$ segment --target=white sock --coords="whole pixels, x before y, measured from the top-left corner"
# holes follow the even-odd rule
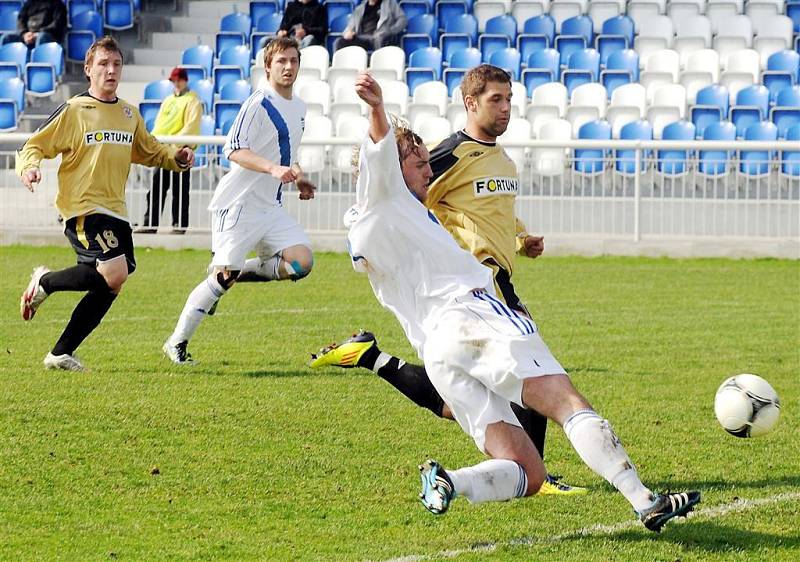
[[[196,287],[188,297],[175,329],[170,339],[170,343],[174,345],[182,341],[189,341],[208,312],[217,300],[226,293],[226,289],[220,285],[215,274],[211,274]]]
[[[446,471],[452,482],[456,493],[465,497],[472,503],[479,503],[491,501],[503,501],[524,496],[527,490],[528,482],[524,469],[514,461],[503,459],[491,459],[473,466],[463,468],[453,471]]]
[[[373,366],[371,370],[376,373],[383,367],[391,360],[392,356],[384,352],[380,352],[380,353]],[[403,360],[399,360],[399,367],[406,363]]]
[[[276,254],[264,262],[260,257],[247,259],[240,273],[242,277],[252,275],[265,281],[280,280],[279,270],[281,259],[280,255]]]
[[[635,468],[609,423],[590,408],[573,413],[564,423],[563,428],[574,448],[587,466],[615,486],[631,504],[637,512],[642,512],[654,504],[655,496],[640,480]]]

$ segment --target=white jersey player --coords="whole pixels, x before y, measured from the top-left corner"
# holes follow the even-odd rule
[[[547,475],[540,456],[514,415],[508,402],[535,409],[561,425],[581,458],[590,468],[614,485],[629,501],[649,530],[659,531],[670,518],[687,514],[700,499],[699,491],[658,495],[642,484],[632,462],[608,422],[599,416],[573,386],[568,376],[542,340],[532,319],[517,314],[495,297],[491,272],[460,246],[433,218],[423,204],[430,176],[429,155],[421,140],[409,131],[394,132],[386,117],[380,86],[368,73],[360,74],[355,84],[358,95],[370,106],[370,129],[361,148],[356,208],[352,214],[348,238],[354,267],[367,273],[377,299],[394,314],[424,363],[431,380],[464,430],[471,435],[479,449],[492,458],[477,465],[452,471],[445,470],[437,461],[429,460],[420,467],[422,480],[421,501],[434,514],[444,513],[455,496],[462,495],[472,502],[497,501],[535,494]],[[398,143],[412,148],[398,151]]]
[[[236,281],[299,280],[310,273],[313,263],[310,240],[297,221],[287,214],[281,203],[283,185],[294,181],[302,199],[313,199],[314,186],[303,177],[302,171],[296,161],[303,129],[306,108],[304,102],[293,95],[292,89],[298,73],[300,57],[298,45],[294,39],[284,37],[271,40],[263,53],[268,85],[254,93],[245,101],[229,131],[223,151],[232,164],[231,171],[220,180],[209,207],[212,214],[212,252],[211,273],[190,294],[173,333],[164,344],[163,349],[168,358],[178,364],[191,363],[192,359],[187,350],[188,343],[205,315],[212,314],[220,297],[226,293]],[[255,249],[258,257],[247,260],[246,256]]]

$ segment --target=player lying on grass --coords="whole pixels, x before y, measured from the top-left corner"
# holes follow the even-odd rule
[[[355,269],[367,273],[377,300],[396,315],[408,339],[425,364],[430,379],[462,428],[472,437],[479,449],[492,458],[474,466],[447,471],[435,460],[427,460],[421,467],[422,491],[420,495],[423,505],[435,515],[446,512],[452,500],[460,494],[473,503],[504,500],[535,494],[546,478],[544,463],[511,410],[510,402],[535,409],[562,426],[569,440],[586,465],[617,488],[631,504],[646,527],[657,532],[671,518],[687,514],[700,499],[700,492],[655,494],[641,482],[632,462],[608,422],[599,416],[573,386],[568,376],[543,342],[532,319],[517,314],[496,298],[491,272],[466,251],[435,221],[423,204],[431,174],[428,151],[414,133],[394,130],[387,119],[379,84],[365,71],[356,79],[356,92],[369,105],[369,130],[360,150],[356,213],[347,236]],[[411,135],[415,144],[401,161],[396,138]]]

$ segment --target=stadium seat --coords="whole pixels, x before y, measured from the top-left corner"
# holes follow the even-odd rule
[[[698,91],[695,105],[691,109],[691,120],[695,126],[696,130],[696,134],[698,138],[703,138],[705,129],[710,124],[719,122],[727,118],[729,107],[729,93],[725,87],[717,84],[712,84]]]
[[[330,56],[326,48],[318,45],[305,47],[301,51],[300,70],[313,70],[318,80],[326,80],[330,61]]]
[[[337,138],[352,139],[354,143],[360,143],[365,136],[369,128],[369,122],[364,116],[357,116],[346,122],[342,122],[334,126]],[[351,160],[352,156],[352,146],[336,146],[333,151],[331,160],[335,171],[342,173],[352,173],[352,168]]]
[[[301,85],[298,91],[299,97],[306,103],[309,108],[314,105],[318,105],[321,109],[321,114],[327,116],[330,111],[330,104],[331,96],[330,85],[326,82],[312,80]]]
[[[467,119],[467,114],[463,104],[455,104],[451,103],[448,107],[446,114],[446,118],[450,121],[453,131],[458,131],[465,128]]]
[[[638,33],[634,41],[634,47],[640,57],[642,64],[646,66],[650,53],[667,49],[671,49],[674,35],[674,27],[672,21],[669,17],[662,15],[658,15],[645,18],[640,25],[636,26]]]
[[[743,12],[737,5],[737,1],[743,5],[744,0],[708,0],[705,13],[711,22],[712,30],[712,34],[716,35],[718,30],[720,21],[729,16],[734,16]]]
[[[25,85],[22,79],[16,78],[10,78],[10,79],[0,82],[0,99],[9,99],[15,102],[17,116],[25,111]]]
[[[778,138],[787,138],[788,130],[798,123],[800,123],[800,85],[796,85],[785,89],[780,92],[777,97],[775,106],[770,110],[770,120],[775,124],[778,129]]]
[[[366,50],[359,46],[350,46],[337,50],[333,55],[330,69],[341,68],[354,69],[360,71],[367,69],[368,56]]]
[[[410,89],[414,91],[409,80],[415,80],[412,74],[421,69],[429,69],[433,71],[433,80],[441,80],[442,57],[442,53],[437,47],[426,47],[428,48],[419,49],[413,52],[409,58],[408,66],[406,69],[406,80],[409,84]]]
[[[409,44],[409,48],[413,46],[420,45],[425,47],[429,46],[438,41],[438,29],[435,17],[431,14],[424,14],[409,18],[407,25],[406,33],[402,38],[403,48],[408,56],[411,51],[406,48],[405,44]]]
[[[181,66],[187,65],[196,66],[203,69],[204,78],[209,78],[211,75],[212,66],[214,57],[214,51],[208,45],[195,45],[184,50],[182,55]]]
[[[22,0],[12,0],[10,1],[4,0],[0,2],[0,34],[7,31],[10,32],[16,32],[16,27],[18,14],[22,6]]]
[[[330,0],[325,2],[327,13],[329,28],[330,29],[334,21],[344,17],[346,21],[352,13],[355,6],[350,0]]]
[[[710,78],[712,83],[718,83],[720,74],[719,70],[720,66],[719,54],[712,49],[700,49],[691,53],[686,59],[685,64],[682,65],[685,71],[703,71],[709,73]]]
[[[601,32],[596,38],[595,43],[595,47],[600,54],[601,64],[605,65],[611,54],[622,51],[626,49],[632,49],[634,38],[634,25],[631,19],[624,15],[621,15],[611,18],[605,21],[602,26]]]
[[[507,17],[513,21],[514,25],[513,35],[515,38],[517,31],[516,26],[516,22],[511,16],[507,16],[507,10],[504,2],[491,0],[477,0],[470,11],[468,8],[467,13],[472,13],[476,19],[480,33],[496,33],[496,31],[487,32],[487,26],[489,21],[497,17]]]
[[[717,22],[716,30],[716,34],[713,40],[713,48],[722,54],[726,52],[730,52],[745,49],[750,49],[752,46],[753,28],[749,17],[745,15],[735,15],[720,18]]]
[[[135,21],[135,7],[132,0],[104,0],[102,6],[104,27],[108,29],[117,30],[124,30],[133,28]]]
[[[443,80],[447,88],[450,95],[459,87],[468,69],[464,68],[457,68],[449,67],[444,70],[443,75]]]
[[[600,67],[600,57],[598,52],[594,49],[582,49],[573,53],[570,57],[567,68],[562,73],[562,81],[567,88],[569,96],[575,88],[583,84],[595,82],[599,79]]]
[[[784,175],[796,178],[800,175],[800,151],[783,151],[781,154],[781,173]],[[800,124],[797,124],[788,129],[786,137],[787,141],[800,141]]]
[[[215,101],[213,110],[216,129],[222,131],[225,124],[233,122],[241,108],[241,102],[234,100],[220,100]]]
[[[612,138],[619,139],[622,128],[630,122],[641,120],[641,113],[638,107],[633,106],[609,105],[606,111],[606,119],[611,126],[612,130]]]
[[[639,58],[637,53],[631,49],[626,49],[611,54],[606,63],[606,68],[600,72],[600,81],[606,89],[610,96],[616,88],[632,82],[639,83]]]
[[[545,123],[552,120],[559,119],[558,108],[554,106],[538,106],[531,103],[526,110],[525,118],[531,123],[531,135],[533,139],[538,138],[539,131],[544,124]]]
[[[529,142],[532,138],[532,133],[531,124],[527,119],[518,117],[512,117],[509,122],[506,131],[497,138],[498,145],[502,145],[513,142]],[[526,161],[526,155],[527,149],[524,147],[503,147],[506,153],[517,165],[521,169]]]
[[[229,83],[244,80],[244,76],[241,68],[237,65],[216,65],[213,69],[212,75],[215,94],[220,94],[222,89]]]
[[[413,102],[413,101],[408,105],[408,109],[405,117],[413,130],[417,130],[424,121],[441,117],[440,111],[439,107],[434,104],[429,103]]]
[[[147,128],[150,133],[161,106],[161,100],[149,100],[145,99],[139,103],[139,111],[146,124],[149,124]]]
[[[761,68],[766,68],[768,59],[772,54],[792,47],[793,29],[793,24],[791,19],[781,14],[759,20],[753,20],[757,23],[754,27],[755,37],[753,41],[753,49],[759,53],[761,60]]]
[[[249,4],[249,14],[251,19],[251,23],[256,23],[263,17],[271,14],[281,12],[282,0],[280,2],[273,0],[267,0],[265,1],[251,1]]]
[[[684,150],[670,149],[662,149],[657,151],[657,170],[662,174],[666,176],[684,175],[688,170],[688,151]],[[663,128],[663,140],[679,140],[683,141],[694,140],[695,136],[695,129],[693,124],[687,121],[678,121],[670,124]]]
[[[537,148],[531,149],[531,168],[533,173],[540,176],[554,176],[563,174],[566,157],[564,148]],[[569,141],[572,137],[572,126],[568,121],[561,119],[555,119],[544,122],[538,132],[537,138],[540,140],[553,141]]]
[[[710,49],[712,45],[712,39],[711,22],[707,17],[700,15],[695,16],[673,19],[676,34],[672,48],[680,54],[682,60],[692,52],[702,49]]]
[[[66,3],[67,7],[68,25],[72,27],[75,18],[82,13],[90,11],[97,11],[98,7],[96,0],[68,0]]]
[[[437,24],[439,29],[445,29],[447,21],[468,13],[466,3],[459,0],[441,0],[435,3],[435,12]]]
[[[749,150],[741,150],[739,154],[739,171],[744,175],[750,177],[768,176],[771,162],[771,155],[769,150]],[[744,140],[749,141],[777,141],[777,128],[772,122],[765,121],[750,124],[747,128],[744,135]],[[739,129],[737,125],[737,135]]]
[[[407,20],[419,15],[430,14],[430,6],[427,0],[403,0],[398,3],[406,16]]]
[[[537,37],[546,42],[544,48],[554,48],[555,44],[556,25],[554,20],[549,14],[543,14],[528,19],[524,24],[523,33],[525,36],[534,38]]]
[[[652,140],[653,137],[652,128],[649,122],[645,120],[636,120],[623,126],[620,133],[621,140]],[[636,168],[636,150],[632,149],[619,149],[615,151],[615,169],[619,174],[626,175],[633,175],[637,173]],[[647,159],[648,155],[647,151],[641,151],[639,171],[644,172],[647,168]]]
[[[269,34],[274,34],[278,31],[283,15],[281,12],[277,12],[264,15],[255,21],[253,32],[257,32]],[[232,32],[236,32],[235,30],[231,30]],[[247,36],[245,33],[245,39]]]
[[[646,90],[641,84],[635,83],[623,85],[614,90],[611,96],[611,106],[621,106],[636,107],[639,111],[639,117],[645,117],[647,106]]]
[[[315,116],[306,118],[303,136],[304,145],[299,148],[298,162],[302,170],[308,174],[321,172],[326,166],[326,148],[324,144],[312,144],[315,143],[323,143],[333,136],[333,125],[330,119],[324,116]]]
[[[575,52],[589,47],[593,44],[593,25],[590,19],[585,16],[575,16],[564,21],[561,32],[555,39],[555,48],[560,52],[560,61],[561,65],[568,65],[569,57]]]
[[[488,63],[501,68],[507,71],[511,76],[512,81],[515,81],[519,79],[521,57],[519,52],[514,48],[505,48],[493,52]]]
[[[17,105],[14,100],[6,98],[0,98],[0,132],[12,132],[16,130],[18,126],[18,114]]]
[[[522,71],[522,81],[525,86],[529,96],[531,96],[533,91],[541,85],[550,82],[558,81],[560,78],[560,54],[554,49],[546,49],[539,51],[534,51],[530,56],[527,62],[527,68]]]
[[[573,170],[584,175],[595,175],[603,172],[605,168],[606,156],[606,149],[574,149]],[[578,139],[605,140],[610,140],[612,130],[608,122],[604,120],[596,120],[583,124],[578,131]]]
[[[790,0],[786,5],[785,15],[791,19],[793,23],[795,34],[800,33],[800,2]]]
[[[726,175],[728,171],[728,164],[731,155],[730,151],[722,150],[699,150],[698,172],[705,176],[714,177],[718,177]],[[702,134],[703,140],[726,141],[734,141],[736,136],[736,128],[730,121],[717,121],[707,125]]]
[[[767,68],[762,74],[762,82],[767,87],[770,92],[770,100],[773,104],[776,100],[778,92],[787,87],[798,83],[800,71],[800,54],[794,51],[786,50],[782,50],[771,55],[767,62]]]
[[[391,105],[395,105],[397,109],[396,113],[401,116],[406,114],[409,100],[409,90],[408,86],[404,81],[398,80],[394,80],[386,83],[386,87],[382,87],[385,103],[387,108]]]
[[[426,144],[432,144],[437,143],[446,138],[452,133],[452,126],[449,120],[444,117],[427,118],[421,121],[416,128],[418,134]]]
[[[145,86],[144,93],[144,100],[156,100],[160,102],[165,98],[173,93],[175,86],[169,80],[163,79],[150,82]]]
[[[665,84],[656,89],[653,96],[651,107],[675,107],[678,111],[681,120],[686,114],[687,99],[686,90],[681,84]]]
[[[48,63],[52,65],[57,78],[63,74],[64,70],[64,49],[59,43],[53,42],[37,45],[31,52],[31,62],[38,63]]]
[[[669,75],[672,83],[677,83],[680,69],[680,60],[677,52],[670,49],[665,49],[652,52],[644,63],[644,72],[649,73],[665,73]]]
[[[396,46],[387,46],[378,49],[373,52],[370,58],[369,68],[373,76],[377,78],[383,77],[395,80],[402,80],[405,66],[406,56],[403,50]]]
[[[618,1],[596,1],[589,3],[586,15],[593,21],[593,30],[595,35],[603,34],[603,24],[610,19],[617,17],[624,11],[624,2],[621,6]]]
[[[561,33],[562,31],[563,22],[571,18],[580,16],[585,12],[578,3],[568,2],[560,2],[556,0],[552,0],[548,13],[552,17],[555,23],[555,27],[556,33]]]
[[[0,62],[12,64],[16,67],[16,73],[17,77],[21,76],[27,63],[28,53],[28,49],[24,43],[20,42],[12,42],[0,46]]]
[[[244,80],[238,80],[227,84],[221,89],[220,96],[220,100],[225,101],[234,101],[243,102],[252,94],[250,82]]]
[[[552,82],[539,86],[531,92],[531,105],[540,106],[552,106],[558,108],[558,117],[564,117],[566,114],[567,101],[568,99],[566,87],[562,84],[558,82]]]
[[[544,14],[545,7],[543,3],[537,0],[518,0],[512,3],[511,11],[511,15],[517,23],[517,33],[523,33],[524,31],[525,23],[529,20],[540,15]],[[553,33],[555,24],[553,21]]]
[[[214,85],[212,81],[207,79],[199,79],[201,80],[189,81],[189,89],[194,92],[200,100],[203,105],[203,109],[204,113],[210,113],[213,105],[214,97]]]
[[[412,91],[409,85],[409,89],[414,103],[419,104],[429,104],[437,106],[438,116],[444,116],[448,105],[449,95],[447,88],[442,82],[432,81],[419,85],[416,89]]]
[[[604,87],[600,84],[596,83],[588,83],[576,87],[572,92],[568,92],[571,106],[586,106],[596,108],[598,118],[605,118],[608,101],[608,97]]]
[[[745,136],[746,131],[752,124],[760,122],[767,119],[769,106],[769,91],[762,85],[751,85],[741,90],[737,93],[736,102],[730,109],[730,119],[737,128],[737,136],[741,138]]]

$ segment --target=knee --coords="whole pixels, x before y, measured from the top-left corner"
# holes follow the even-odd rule
[[[546,475],[544,471],[533,469],[523,466],[526,474],[528,485],[524,496],[531,496],[537,494],[545,481]]]
[[[111,271],[104,274],[103,275],[110,292],[114,294],[119,294],[128,277],[127,271]]]
[[[291,280],[296,281],[309,275],[313,267],[313,255],[310,249],[305,246],[299,246],[288,250],[283,253],[283,258],[285,266]]]

